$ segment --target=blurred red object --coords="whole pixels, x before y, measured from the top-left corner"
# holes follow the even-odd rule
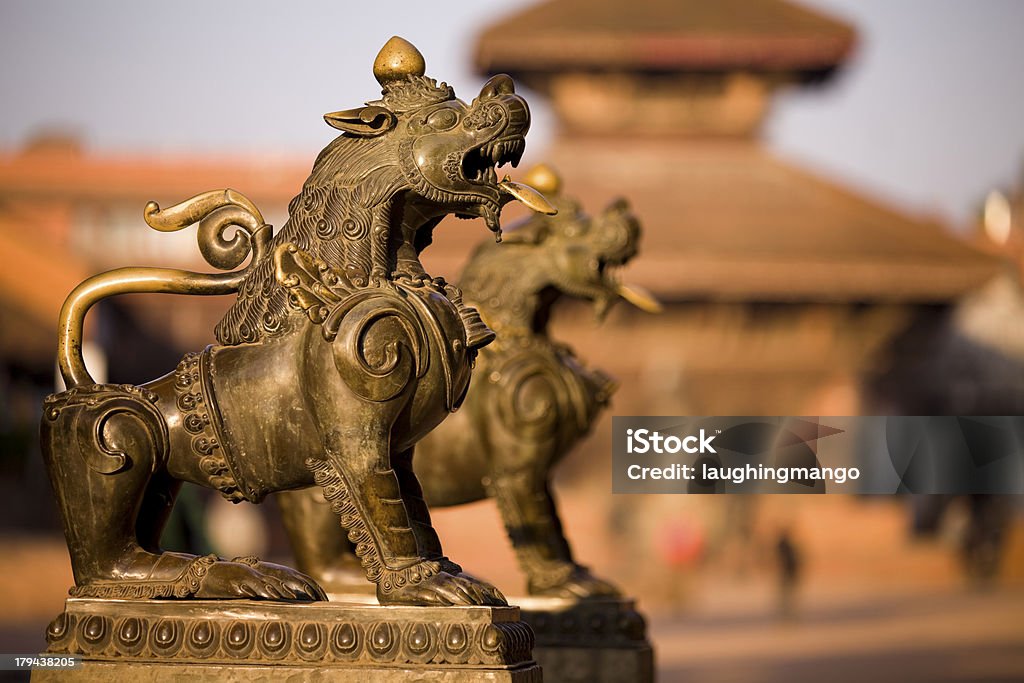
[[[705,539],[703,529],[698,525],[687,520],[675,519],[667,522],[661,529],[657,539],[657,551],[664,564],[671,567],[680,568],[695,565],[704,553]]]

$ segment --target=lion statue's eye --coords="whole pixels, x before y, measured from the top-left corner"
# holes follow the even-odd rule
[[[427,120],[428,126],[436,130],[447,130],[455,126],[459,119],[458,114],[450,108],[441,108],[430,114]]]

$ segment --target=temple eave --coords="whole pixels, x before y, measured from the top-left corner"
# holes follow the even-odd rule
[[[630,69],[676,71],[681,68],[714,70],[737,69],[772,71],[812,71],[830,69],[845,59],[855,45],[853,35],[828,37],[814,36],[677,36],[583,35],[572,33],[547,33],[524,39],[494,35],[479,43],[475,62],[483,72],[561,72],[567,69]]]
[[[658,256],[645,255],[643,267],[626,275],[626,279],[650,290],[666,300],[703,300],[765,302],[846,302],[941,304],[957,298],[991,280],[997,274],[993,264],[985,261],[969,266],[956,262],[928,261],[834,261],[807,259],[704,256],[670,254]]]

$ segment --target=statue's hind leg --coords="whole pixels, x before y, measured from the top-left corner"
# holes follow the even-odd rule
[[[136,537],[140,546],[145,550],[152,553],[160,553],[160,539],[171,513],[174,504],[183,482],[174,480],[162,471],[157,471],[151,478],[142,499],[136,525]]]
[[[78,388],[51,398],[46,404],[42,430],[43,454],[52,485],[57,496],[76,584],[72,594],[85,597],[132,598],[236,597],[317,599],[319,589],[297,591],[245,564],[183,554],[159,552],[158,539],[177,485],[164,476],[163,466],[167,456],[167,437],[163,419],[152,406],[156,399],[144,389],[98,385]]]
[[[75,594],[102,597],[153,597],[187,591],[188,580],[200,577],[210,562],[172,557],[164,558],[140,545],[136,527],[153,472],[159,469],[167,449],[166,431],[159,414],[150,406],[154,400],[143,391],[98,385],[78,388],[48,400],[42,427],[43,453],[49,476],[58,500],[76,583]],[[147,514],[161,516],[150,504]]]

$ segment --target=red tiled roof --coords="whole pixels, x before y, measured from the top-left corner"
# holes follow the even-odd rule
[[[49,362],[55,342],[58,312],[65,297],[80,282],[100,269],[75,252],[66,232],[73,227],[74,207],[81,202],[102,204],[137,203],[140,229],[147,229],[141,219],[142,204],[151,199],[170,204],[209,189],[231,187],[243,192],[264,210],[283,208],[300,189],[307,175],[310,161],[248,158],[209,158],[90,155],[70,149],[40,149],[20,152],[0,152],[0,253],[4,267],[0,269],[0,334],[0,353]],[[227,304],[220,298],[203,309],[214,322]],[[162,301],[153,310],[167,311]],[[181,305],[183,309],[198,310],[197,306]]]
[[[667,300],[709,300],[766,302],[809,301],[946,303],[992,279],[999,270],[999,261],[947,233],[943,227],[902,214],[782,161],[752,142],[587,139],[568,138],[557,142],[546,157],[562,173],[567,193],[580,199],[586,213],[596,214],[616,197],[627,197],[644,228],[639,257],[630,265],[626,279],[650,289]],[[457,223],[440,226],[424,259],[434,273],[449,277],[460,270],[468,245],[482,238]]]
[[[628,197],[645,227],[641,256],[631,268],[631,279],[671,299],[702,298],[742,300],[879,300],[937,302],[949,300],[988,280],[997,269],[996,260],[947,235],[940,227],[900,214],[784,163],[750,142],[587,139],[568,139],[557,142],[548,157],[564,175],[567,191],[581,199],[587,212],[595,213],[615,196]],[[286,202],[299,190],[306,171],[299,164],[256,170],[245,161],[149,163],[138,159],[111,160],[82,157],[54,165],[0,155],[0,193],[52,194],[57,199],[79,196],[180,198],[211,187],[230,185],[248,193],[258,202]],[[477,222],[449,220],[436,231],[434,244],[423,257],[433,273],[455,280],[467,253],[488,234]],[[77,268],[51,287],[61,299],[81,278]],[[46,307],[56,313],[60,301]]]
[[[567,190],[579,193],[589,211],[596,212],[614,196],[628,197],[645,228],[641,254],[634,267],[637,283],[674,298],[705,298],[773,301],[808,300],[946,302],[989,280],[999,271],[998,261],[947,233],[941,226],[899,213],[780,160],[756,144],[741,142],[651,141],[561,142],[552,150],[551,159],[564,174]]]
[[[63,152],[2,152],[0,156],[0,193],[21,198],[100,199],[134,198],[182,199],[207,190],[223,187],[234,188],[258,202],[287,202],[298,193],[309,171],[311,161],[300,162],[290,159],[231,158],[138,156],[100,156]]]
[[[60,245],[52,244],[44,239],[45,231],[38,230],[23,217],[6,211],[0,211],[0,317],[0,353],[13,356],[49,359],[55,350],[58,314],[67,294],[90,274],[84,264]]]

